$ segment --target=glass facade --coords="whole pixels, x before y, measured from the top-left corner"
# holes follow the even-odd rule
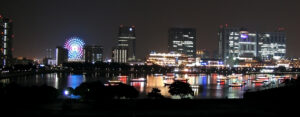
[[[263,33],[251,33],[247,31],[248,30],[244,28],[232,27],[227,25],[225,26],[220,26],[220,29],[218,34],[219,38],[219,57],[221,58],[228,64],[230,60],[251,60],[257,57],[263,60],[265,60],[276,59],[276,60],[284,58],[286,53],[286,36],[284,32],[279,31],[275,32]]]
[[[259,52],[262,59],[265,60],[276,59],[276,60],[284,58],[286,54],[286,33],[284,32],[267,32],[269,33],[264,33],[260,34],[260,40],[259,44],[260,46],[260,50]]]
[[[168,50],[171,52],[175,52],[179,53],[184,54],[189,57],[196,57],[196,29],[190,28],[172,28],[170,29],[169,30],[169,35],[168,46]]]
[[[0,14],[0,40],[1,38],[0,46],[1,50],[0,53],[0,66],[4,67],[6,66],[10,66],[12,63],[12,40],[14,36],[13,37],[12,26],[12,20],[8,18],[4,17]]]

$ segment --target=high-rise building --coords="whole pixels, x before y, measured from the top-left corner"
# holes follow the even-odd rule
[[[0,66],[5,67],[5,66],[9,66],[11,65],[13,60],[12,53],[13,48],[12,47],[12,40],[14,37],[12,27],[13,27],[12,22],[12,20],[3,16],[0,13],[0,40],[1,38],[0,47],[1,48],[0,55]]]
[[[187,55],[186,56],[195,58],[196,56],[196,29],[192,28],[170,28],[169,31],[168,47],[168,51],[171,52],[175,52],[183,54]]]
[[[284,58],[286,54],[286,33],[281,29],[277,30],[279,31],[273,32],[268,32],[259,34],[260,39],[259,44],[260,45],[259,52],[261,59],[266,60],[274,59],[276,60]]]
[[[113,47],[112,56],[112,62],[123,63],[127,63],[128,59],[128,48],[120,47],[115,47],[114,49]]]
[[[88,45],[84,47],[85,62],[96,63],[94,62],[99,62],[103,61],[103,47],[99,45]]]
[[[134,61],[136,58],[136,51],[135,53],[136,46],[136,39],[135,30],[135,26],[128,26],[120,25],[118,35],[118,43],[116,48],[118,48],[118,49],[123,51],[127,50],[127,53],[125,53],[129,56],[125,56],[128,58],[122,58],[124,59],[128,59],[125,61]],[[118,61],[117,59],[116,61]]]
[[[218,35],[219,37],[219,57],[223,59],[226,64],[231,64],[234,62],[232,61],[241,60],[252,60],[255,58],[261,58],[262,60],[273,59],[280,59],[284,57],[286,52],[286,37],[284,32],[280,31],[276,32],[262,33],[250,33],[246,28],[242,28],[234,27],[226,25],[225,26],[221,25],[220,28]]]
[[[62,65],[63,63],[68,61],[68,50],[62,47],[58,46],[56,49],[56,65]]]
[[[258,56],[258,37],[256,33],[249,33],[247,29],[243,27],[241,28],[224,25],[226,26],[220,26],[219,33],[218,32],[219,40],[219,57],[223,59],[226,64],[230,64],[229,61],[242,60],[251,60],[256,57]]]
[[[227,59],[232,56],[236,56],[238,55],[238,51],[235,51],[235,49],[238,49],[239,32],[239,28],[237,27],[228,26],[227,23],[225,26],[221,25],[218,34],[219,38],[218,42],[219,46],[218,52],[219,50],[219,57],[225,61],[226,57]]]

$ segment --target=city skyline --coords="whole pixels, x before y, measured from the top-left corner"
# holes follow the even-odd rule
[[[235,26],[246,26],[250,31],[255,30],[259,32],[274,31],[279,27],[286,27],[287,37],[287,57],[300,56],[300,53],[297,52],[297,43],[300,43],[297,39],[297,28],[300,25],[294,23],[300,19],[300,16],[294,12],[299,11],[297,7],[297,1],[284,1],[278,0],[274,1],[246,1],[242,4],[253,7],[250,9],[244,9],[244,5],[240,5],[239,1],[233,0],[229,2],[216,0],[204,2],[190,0],[185,2],[179,1],[161,1],[157,4],[158,1],[138,1],[132,0],[118,1],[90,1],[86,2],[82,1],[37,1],[34,0],[30,1],[4,1],[0,3],[4,5],[0,9],[0,13],[12,19],[14,24],[14,30],[15,38],[13,44],[14,51],[13,56],[16,57],[20,56],[41,58],[45,56],[45,50],[49,48],[53,48],[64,43],[67,38],[74,36],[80,37],[90,44],[98,44],[104,46],[104,57],[111,57],[111,49],[115,44],[117,39],[118,27],[120,24],[129,25],[135,25],[137,30],[136,33],[137,58],[144,58],[151,50],[167,52],[168,38],[168,29],[172,27],[187,28],[195,28],[197,31],[197,49],[208,49],[210,52],[218,50],[218,38],[217,34],[219,25],[223,24],[227,24]],[[19,10],[15,7],[20,7],[25,10]]]

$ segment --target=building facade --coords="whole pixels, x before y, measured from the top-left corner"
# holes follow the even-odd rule
[[[58,46],[56,49],[56,65],[58,65],[59,66],[68,61],[68,50],[62,47]]]
[[[0,54],[0,66],[2,66],[3,67],[12,65],[13,58],[12,53],[13,50],[12,45],[12,40],[14,37],[12,28],[13,28],[12,20],[3,16],[0,13],[0,37],[1,41],[0,46],[1,49]]]
[[[183,54],[177,53],[171,52],[173,53],[161,53],[151,52],[148,57],[146,62],[148,63],[146,64],[154,64],[162,66],[177,66],[184,65],[188,64],[188,57]]]
[[[103,47],[99,45],[88,45],[84,47],[85,62],[95,63],[96,62],[102,62],[103,60]]]
[[[126,62],[129,61],[135,61],[136,59],[136,41],[135,26],[128,26],[120,25],[118,35],[118,41],[116,49],[123,50],[121,51],[126,51],[126,54],[124,53],[122,53],[122,55],[126,55],[127,58],[123,58],[123,59],[127,59]],[[116,61],[118,61],[117,59]]]
[[[246,28],[241,28],[229,26],[227,25],[223,26],[221,25],[218,33],[219,39],[219,57],[224,60],[225,64],[234,64],[234,62],[244,60],[244,61],[256,59],[266,60],[275,59],[281,59],[285,57],[286,49],[286,36],[284,32],[275,32],[259,33],[255,32],[253,33],[249,32]]]
[[[258,34],[260,35],[260,39],[259,44],[260,50],[259,52],[261,59],[265,60],[269,60],[273,59],[277,60],[285,58],[286,54],[286,33],[282,30],[278,30],[280,31],[273,32],[269,32]]]
[[[112,62],[121,63],[127,63],[128,61],[128,48],[124,47],[116,47],[112,49]]]
[[[168,51],[171,52],[175,52],[183,54],[187,55],[186,56],[195,58],[196,56],[196,29],[192,28],[170,28],[169,31],[168,47]]]

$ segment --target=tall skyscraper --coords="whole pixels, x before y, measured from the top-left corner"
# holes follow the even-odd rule
[[[12,40],[14,37],[12,27],[13,29],[12,20],[10,19],[5,17],[0,14],[0,40],[1,38],[0,47],[1,49],[0,54],[0,66],[4,67],[6,66],[10,66],[12,63],[12,58],[13,60],[12,53]]]
[[[227,59],[231,56],[237,56],[238,52],[239,51],[234,51],[235,48],[239,48],[234,46],[238,46],[239,34],[239,28],[237,27],[228,26],[227,23],[225,26],[221,25],[218,33],[219,39],[218,43],[219,45],[219,57],[223,59],[224,61],[227,57]]]
[[[219,57],[220,57],[226,62],[224,63],[230,64],[229,61],[242,60],[252,60],[253,58],[258,56],[258,35],[255,33],[249,33],[247,29],[243,27],[241,28],[229,26],[227,24],[224,26],[220,26],[219,33],[218,32],[219,40]]]
[[[120,25],[118,35],[118,43],[116,47],[114,48],[113,49],[113,61],[115,62],[119,62],[126,63],[128,61],[132,61],[136,60],[136,51],[135,53],[136,45],[136,39],[135,30],[135,26],[128,26]],[[122,58],[125,57],[127,58]]]
[[[168,49],[169,52],[171,52],[171,51],[179,53],[184,54],[189,57],[196,57],[196,29],[192,28],[173,28],[169,29]]]
[[[285,30],[281,28],[277,31],[273,32],[268,32],[259,34],[260,39],[259,44],[260,45],[259,52],[260,56],[263,60],[267,60],[274,59],[276,60],[284,58],[286,55],[286,33],[283,31]]]
[[[96,63],[94,62],[99,62],[103,61],[103,47],[99,45],[88,45],[84,47],[85,62]]]
[[[58,46],[56,49],[56,65],[62,65],[63,63],[68,61],[68,50],[62,47]]]

